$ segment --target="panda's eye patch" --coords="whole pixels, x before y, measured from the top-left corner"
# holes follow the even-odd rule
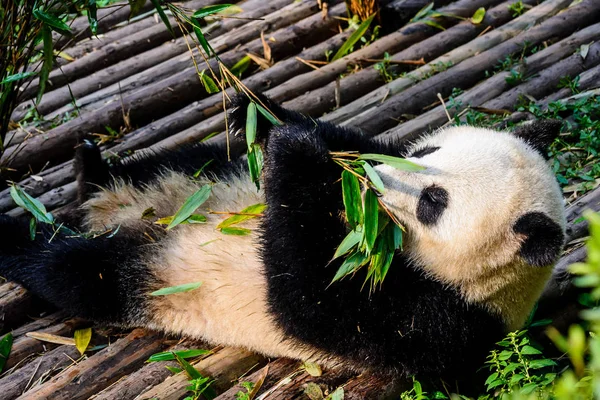
[[[409,157],[414,158],[420,158],[424,156],[432,153],[440,149],[440,147],[435,147],[427,146],[412,153]]]
[[[419,221],[425,225],[432,225],[437,222],[448,205],[449,198],[448,193],[444,188],[434,185],[433,185],[426,188],[422,191],[417,205],[416,216]]]

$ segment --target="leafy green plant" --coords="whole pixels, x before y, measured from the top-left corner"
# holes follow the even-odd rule
[[[251,400],[250,394],[251,394],[255,386],[253,382],[249,382],[245,381],[246,382],[241,382],[239,385],[243,387],[245,391],[238,391],[235,396],[235,400]]]
[[[368,265],[365,282],[370,281],[371,292],[382,283],[393,261],[394,252],[402,247],[402,229],[400,224],[394,216],[380,200],[378,195],[385,191],[383,182],[369,161],[381,162],[401,170],[417,171],[425,168],[400,158],[374,154],[342,153],[343,152],[332,153],[334,161],[343,168],[342,177],[342,188],[346,219],[351,230],[341,243],[334,255],[334,259],[344,256],[345,258],[334,277],[332,283],[356,272],[363,266]],[[363,197],[361,186],[364,191]]]
[[[414,377],[412,377],[412,389],[407,390],[400,394],[400,400],[420,400],[449,399],[444,393],[439,391],[435,391],[430,395],[424,391],[422,386],[420,382]]]
[[[508,9],[509,9],[513,17],[517,17],[523,14],[530,6],[526,5],[521,1],[523,0],[518,0],[508,5]]]

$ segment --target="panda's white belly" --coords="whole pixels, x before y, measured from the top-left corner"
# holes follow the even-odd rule
[[[284,356],[302,359],[320,359],[314,350],[285,337],[268,312],[267,297],[267,285],[258,251],[258,220],[252,220],[240,225],[253,231],[247,236],[226,235],[215,229],[219,223],[230,216],[214,212],[238,212],[251,205],[264,202],[263,193],[257,191],[255,186],[244,174],[227,181],[214,183],[209,199],[195,212],[204,214],[208,218],[207,224],[180,225],[168,232],[165,238],[152,245],[144,261],[164,288],[194,282],[202,282],[201,288],[192,291],[150,298],[151,309],[149,327],[203,339],[214,344],[241,346],[272,356]],[[119,184],[110,190],[99,193],[85,205],[88,211],[88,227],[98,230],[117,225],[144,226],[140,218],[145,209],[154,208],[158,217],[173,215],[189,196],[209,181],[193,182],[181,174],[167,172],[163,179],[143,189],[137,189],[125,184]]]

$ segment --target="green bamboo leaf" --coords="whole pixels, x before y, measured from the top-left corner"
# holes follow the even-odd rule
[[[476,25],[481,24],[479,23],[483,22],[484,16],[485,18],[486,11],[484,7],[481,7],[476,10],[471,19],[471,22]]]
[[[200,75],[200,78],[203,85],[207,93],[210,94],[218,93],[220,90],[219,88],[213,79],[207,74],[205,70],[203,70]]]
[[[363,219],[362,206],[362,201],[359,180],[352,172],[345,170],[342,173],[342,187],[343,201],[346,214],[346,218],[351,228],[355,230],[358,225],[362,224]]]
[[[222,228],[221,231],[223,234],[239,236],[245,236],[251,234],[252,231],[250,229],[235,227],[225,227],[227,228]]]
[[[202,282],[193,282],[195,283],[190,283],[179,285],[163,288],[150,293],[151,296],[160,296],[171,295],[171,294],[188,292],[199,288],[202,284]]]
[[[96,0],[88,0],[87,3],[87,15],[90,28],[92,35],[96,35],[97,33],[97,28],[98,24],[97,17],[97,7]]]
[[[37,93],[36,103],[39,103],[45,90],[48,79],[53,66],[53,46],[52,35],[51,30],[48,25],[43,25],[41,30],[43,45],[43,62],[40,73],[38,95]]]
[[[436,22],[432,20],[426,20],[422,22],[427,25],[441,30],[444,31],[447,29],[443,27],[443,26]]]
[[[92,334],[92,328],[85,328],[83,329],[79,329],[74,332],[75,345],[82,356],[88,347],[91,340]]]
[[[233,6],[233,4],[222,4],[220,5],[214,5],[206,6],[194,12],[193,17],[198,18],[203,18],[220,12],[228,8]]]
[[[37,220],[35,217],[31,217],[29,226],[30,234],[30,238],[33,242],[35,239],[37,227]]]
[[[339,258],[341,256],[347,253],[355,246],[359,243],[362,237],[362,231],[352,230],[343,240],[337,249],[334,255],[333,259]]]
[[[206,39],[200,27],[200,22],[196,19],[194,18],[192,19],[193,23],[193,28],[199,43],[202,47],[209,58],[216,54]]]
[[[207,217],[201,214],[193,214],[184,221],[182,223],[192,224],[205,223],[207,222]]]
[[[130,12],[128,19],[130,19],[138,14],[142,9],[146,2],[146,0],[129,0]]]
[[[173,219],[167,227],[167,230],[171,229],[189,218],[199,206],[203,204],[207,200],[210,195],[211,191],[211,185],[205,185],[197,191],[185,201],[185,202],[179,209],[173,217]]]
[[[257,126],[257,110],[255,102],[250,102],[247,109],[246,128],[246,139],[248,151],[251,151],[252,146],[255,142],[256,138]]]
[[[13,184],[10,189],[10,194],[12,198],[18,206],[22,208],[31,213],[36,220],[49,224],[53,224],[54,220],[52,214],[48,213],[44,205],[36,199],[32,197],[25,192],[19,187]]]
[[[357,29],[346,41],[340,48],[336,53],[331,60],[331,62],[341,58],[346,55],[349,51],[360,39],[365,34],[374,18],[376,14],[374,14],[362,22]]]
[[[348,275],[353,273],[369,261],[369,257],[365,254],[361,252],[355,252],[346,258],[336,273],[331,283],[333,283],[343,278]]]
[[[402,170],[411,172],[420,171],[426,169],[426,168],[415,163],[409,161],[402,158],[385,155],[377,154],[361,154],[358,159],[361,160],[370,160],[386,164],[395,168]]]
[[[410,21],[411,22],[415,22],[420,20],[427,16],[433,8],[434,2],[431,2],[422,8]]]
[[[155,8],[159,16],[167,28],[168,31],[174,36],[175,36],[169,20],[164,11],[161,4],[161,0],[151,0],[151,1]]]
[[[207,166],[211,164],[214,160],[215,159],[212,159],[203,164],[203,166],[193,174],[194,179],[195,178],[198,178]]]
[[[379,205],[376,194],[370,189],[368,189],[365,194],[364,209],[364,245],[365,245],[367,254],[370,254],[374,246],[378,231]]]
[[[241,77],[244,72],[248,69],[251,64],[251,58],[248,56],[246,56],[241,59],[231,68],[230,67],[230,72],[237,76],[238,78]]]
[[[253,143],[247,155],[250,175],[251,179],[255,184],[258,190],[260,190],[260,173],[262,169],[263,163],[263,155],[259,145]]]
[[[24,72],[10,75],[0,82],[0,84],[4,84],[21,80],[37,74],[38,73],[34,71],[30,71],[28,72]]]
[[[259,203],[247,207],[242,210],[239,214],[231,216],[223,221],[217,225],[216,229],[220,229],[227,228],[233,225],[255,218],[257,214],[261,214],[266,209],[267,205],[263,203]],[[246,215],[239,215],[241,214],[248,214]],[[256,214],[254,215],[247,215],[249,214]]]
[[[12,333],[8,333],[0,339],[0,372],[2,372],[11,351],[13,343],[13,337]]]
[[[38,8],[33,10],[33,16],[44,23],[44,26],[50,27],[60,33],[64,35],[70,35],[71,31],[70,27],[64,22],[56,17]]]
[[[193,358],[204,355],[212,353],[211,351],[202,349],[190,349],[186,350],[170,351],[158,353],[151,355],[147,361],[148,362],[157,362],[174,360],[176,359],[176,355],[184,359]]]
[[[268,110],[264,108],[264,107],[257,103],[256,106],[258,111],[275,126],[280,126],[282,125],[281,121],[277,118],[276,119],[275,115]]]
[[[374,169],[368,162],[364,162],[362,165],[364,169],[366,174],[371,182],[380,193],[383,193],[385,190],[384,184],[378,174]]]
[[[178,355],[174,353],[175,358],[177,361],[182,367],[190,379],[202,379],[203,377],[199,371],[183,358]]]

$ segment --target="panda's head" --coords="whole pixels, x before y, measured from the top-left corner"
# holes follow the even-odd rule
[[[564,240],[565,220],[562,193],[545,158],[549,145],[559,132],[560,124],[553,121],[544,121],[528,125],[511,133],[464,126],[440,130],[415,142],[407,152],[406,159],[427,167],[421,172],[404,172],[385,165],[376,166],[386,188],[381,199],[407,228],[405,252],[431,276],[460,288],[468,300],[482,302],[504,315],[509,326],[519,325],[541,291],[553,264],[561,252]],[[515,307],[523,303],[523,311],[502,310],[512,306],[498,303],[511,302]],[[507,312],[520,315],[507,316]]]

